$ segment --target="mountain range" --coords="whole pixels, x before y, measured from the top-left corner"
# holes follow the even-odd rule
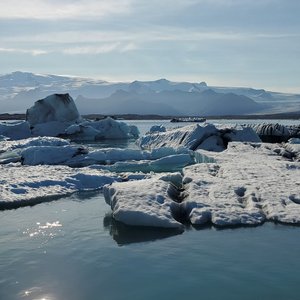
[[[80,114],[104,114],[108,115],[121,114],[151,114],[173,116],[179,116],[239,115],[294,112],[300,111],[300,95],[274,92],[259,89],[235,87],[222,87],[210,86],[203,82],[173,82],[166,79],[152,81],[114,82],[109,82],[101,80],[68,76],[46,75],[18,71],[0,76],[0,113],[23,113],[36,101],[54,93],[69,93],[74,99]]]

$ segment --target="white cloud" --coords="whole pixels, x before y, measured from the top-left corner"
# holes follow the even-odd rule
[[[91,55],[108,53],[113,52],[126,52],[131,51],[137,49],[136,45],[132,43],[127,44],[116,42],[118,43],[111,43],[99,45],[95,46],[95,45],[91,46],[77,47],[70,47],[62,50],[61,52],[64,54],[70,55],[91,54]]]
[[[12,53],[29,54],[33,56],[43,55],[48,53],[47,51],[39,49],[26,49],[8,48],[0,48],[0,52]]]
[[[128,12],[130,9],[131,0],[115,0],[111,1],[99,0],[85,0],[69,1],[63,0],[59,1],[43,0],[1,0],[0,19],[44,19],[48,20],[55,19],[67,19],[99,17],[103,17],[108,15]]]

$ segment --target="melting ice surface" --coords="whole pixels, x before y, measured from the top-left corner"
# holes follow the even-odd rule
[[[114,299],[181,299],[187,296],[196,298],[200,295],[206,299],[284,299],[298,299],[298,282],[300,266],[298,255],[300,232],[298,227],[286,226],[267,222],[263,226],[220,230],[209,225],[233,221],[243,225],[243,220],[253,220],[255,225],[265,218],[273,219],[278,216],[280,222],[296,223],[298,215],[299,171],[298,164],[299,154],[297,144],[260,147],[253,144],[232,147],[225,153],[210,154],[203,150],[196,151],[197,158],[212,157],[208,168],[203,164],[193,164],[185,168],[181,174],[175,173],[171,176],[166,173],[154,174],[136,174],[135,181],[124,182],[124,177],[115,170],[105,170],[114,162],[80,168],[63,165],[18,166],[24,170],[22,176],[15,172],[18,162],[2,165],[1,180],[4,187],[9,177],[14,175],[15,181],[9,183],[9,189],[4,189],[3,195],[23,198],[27,195],[43,191],[51,197],[50,191],[55,191],[59,194],[63,193],[66,197],[57,201],[0,212],[1,239],[0,258],[1,275],[0,286],[0,299]],[[156,211],[152,201],[161,206],[160,212],[167,224],[173,224],[170,228],[160,229],[135,227],[124,225],[122,211],[125,202],[125,210],[131,209],[123,199],[133,197],[137,198],[142,192],[146,195],[145,211]],[[101,189],[105,178],[115,178],[107,199],[111,206],[106,205]],[[89,153],[75,152],[82,158],[94,150],[98,159],[101,153],[95,144]],[[9,149],[15,152],[15,160],[19,159],[24,148]],[[180,224],[181,217],[189,219],[195,226]],[[36,181],[44,183],[42,191],[35,185]],[[247,157],[252,157],[254,164],[246,165]],[[208,227],[196,227],[209,219]],[[281,202],[274,202],[274,196],[279,193]],[[238,157],[242,158],[241,164],[234,168]],[[125,180],[132,178],[133,174],[127,172]],[[66,148],[72,150],[74,145],[65,144]],[[108,148],[104,155],[113,155]],[[150,189],[160,191],[151,195]],[[140,205],[131,202],[132,208]],[[141,156],[145,152],[133,152]],[[143,221],[151,219],[151,213]],[[205,202],[206,196],[213,201]],[[270,170],[274,173],[267,177]],[[290,153],[291,159],[285,159]],[[147,159],[150,163],[156,159]],[[187,215],[181,216],[182,211]]]

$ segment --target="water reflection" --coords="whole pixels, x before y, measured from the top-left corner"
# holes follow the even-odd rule
[[[38,300],[54,300],[57,298],[52,294],[48,294],[50,293],[45,294],[45,293],[41,287],[33,287],[22,291],[18,294],[19,298],[29,299]]]
[[[177,235],[182,234],[184,230],[180,229],[166,228],[146,227],[140,226],[132,226],[126,225],[113,219],[111,214],[106,214],[103,220],[103,224],[105,229],[109,230],[109,233],[119,246],[125,245],[133,243],[138,243],[142,242],[153,241],[166,238]]]

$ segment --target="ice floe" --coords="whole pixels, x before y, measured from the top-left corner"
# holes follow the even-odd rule
[[[114,183],[110,186],[104,186],[105,197],[113,212],[113,216],[118,220],[131,225],[172,227],[175,219],[176,221],[185,220],[195,225],[201,225],[208,223],[218,226],[255,225],[262,224],[265,220],[293,224],[300,224],[300,162],[283,159],[276,151],[280,145],[255,143],[240,143],[234,142],[229,144],[229,148],[221,153],[207,152],[203,150],[197,150],[202,155],[211,155],[214,162],[191,165],[183,169],[183,180],[174,184],[161,182],[160,177],[125,183]],[[162,194],[164,200],[160,203],[159,198]]]
[[[190,166],[184,169],[185,198],[182,204],[189,220],[194,224],[202,224],[208,222],[221,226],[230,225],[255,225],[267,220],[277,221],[285,223],[300,223],[300,207],[297,202],[300,197],[300,163],[288,161],[279,158],[273,150],[276,146],[265,144],[253,144],[231,143],[226,151],[219,155],[213,155],[217,163]]]
[[[14,140],[23,139],[29,138],[31,135],[30,126],[28,122],[22,121],[17,121],[15,122],[0,122],[0,135],[6,137],[6,138],[10,138]]]
[[[175,217],[179,212],[179,204],[172,200],[173,191],[174,189],[173,185],[163,180],[154,178],[137,181],[132,181],[121,183],[113,183],[112,185],[104,187],[104,194],[107,204],[109,204],[113,212],[113,217],[118,221],[120,221],[128,225],[176,228],[182,227],[182,224],[175,219]]]
[[[0,209],[16,208],[22,206],[35,204],[47,201],[69,195],[75,192],[90,191],[101,189],[106,184],[122,180],[122,178],[111,173],[103,171],[102,172],[89,168],[83,168],[77,169],[64,166],[50,166],[46,165],[32,166],[22,166],[15,164],[0,165],[0,171],[1,175],[0,182]]]
[[[109,117],[105,118],[105,119],[97,121],[86,121],[78,124],[74,124],[69,127],[65,129],[65,136],[75,141],[88,140],[118,139],[134,139],[138,138],[139,132],[136,126],[132,125],[127,125],[126,123],[117,121]]]
[[[229,141],[240,141],[259,142],[261,141],[253,129],[240,126],[223,126],[219,128],[212,124],[206,123],[204,124],[196,124],[159,132],[153,131],[148,133],[139,139],[139,144],[142,149],[150,149],[162,147],[171,147],[176,148],[182,146],[192,150],[201,149],[212,151],[224,151]]]

